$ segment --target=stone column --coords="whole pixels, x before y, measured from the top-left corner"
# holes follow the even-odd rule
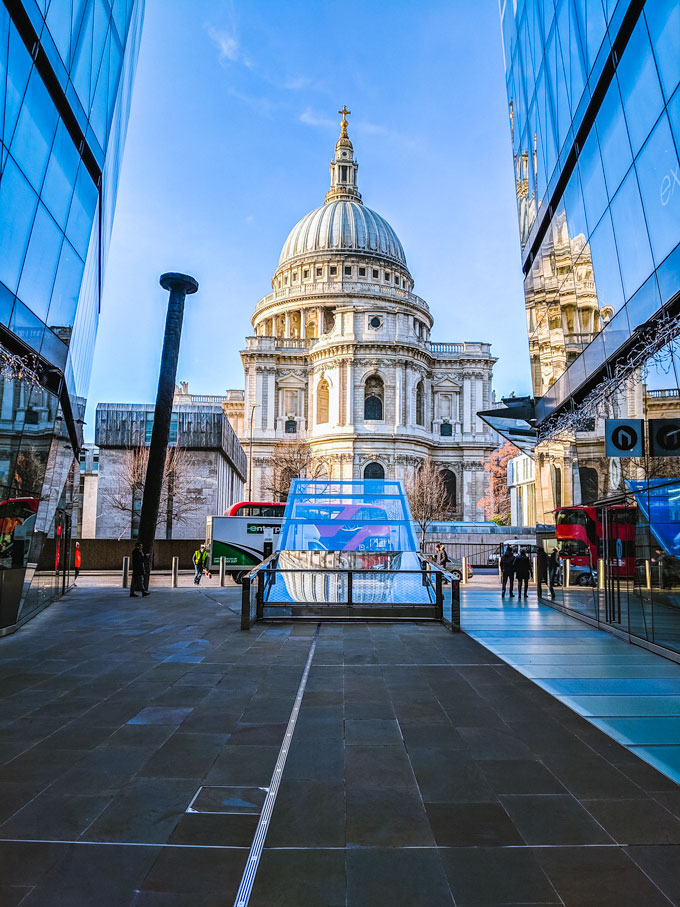
[[[300,335],[301,339],[306,339],[306,311],[304,308],[300,310]]]
[[[354,421],[354,372],[352,359],[347,361],[347,405],[346,409],[347,413],[347,424],[351,426]]]
[[[463,382],[463,432],[468,433],[472,430],[471,417],[471,385],[469,377],[465,375]]]
[[[290,339],[291,333],[291,328],[290,311],[286,311],[285,316],[285,337]]]

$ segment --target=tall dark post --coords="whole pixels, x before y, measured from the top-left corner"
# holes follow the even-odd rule
[[[138,540],[142,542],[145,553],[152,556],[168,444],[185,300],[186,295],[196,293],[198,289],[198,283],[193,277],[178,273],[166,273],[161,276],[160,285],[170,292],[166,322],[154,418],[142,504]]]

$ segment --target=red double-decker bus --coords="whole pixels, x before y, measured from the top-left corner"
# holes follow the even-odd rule
[[[231,516],[250,517],[283,517],[286,505],[285,502],[272,502],[242,501],[233,505],[225,515]]]
[[[635,573],[635,537],[637,517],[637,508],[633,506],[619,505],[596,506],[580,505],[556,509],[556,536],[561,557],[569,559],[574,566],[595,568],[598,559],[603,558],[611,576],[632,577]]]

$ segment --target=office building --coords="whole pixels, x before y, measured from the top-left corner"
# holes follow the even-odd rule
[[[563,594],[563,604],[644,643],[679,649],[675,627],[680,588],[678,535],[680,516],[674,502],[680,491],[680,460],[674,456],[657,457],[644,444],[638,456],[606,456],[606,419],[642,420],[644,435],[650,435],[649,417],[677,415],[677,340],[680,328],[680,7],[675,0],[639,2],[502,0],[502,25],[535,410],[527,419],[535,428],[536,519],[541,523],[554,521],[556,507],[595,505],[586,519],[581,553],[606,564],[600,592],[592,591],[587,602]]]
[[[82,427],[100,306],[102,285],[143,15],[143,0],[53,0],[49,3],[28,1],[0,5],[0,633],[10,632],[67,588],[74,555],[70,545],[72,496],[78,479],[75,456],[82,443]]]

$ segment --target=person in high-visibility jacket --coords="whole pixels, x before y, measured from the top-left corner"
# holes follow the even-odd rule
[[[194,584],[199,585],[202,576],[205,571],[207,571],[207,566],[209,555],[204,544],[201,544],[200,549],[195,550],[192,560],[195,571]]]

